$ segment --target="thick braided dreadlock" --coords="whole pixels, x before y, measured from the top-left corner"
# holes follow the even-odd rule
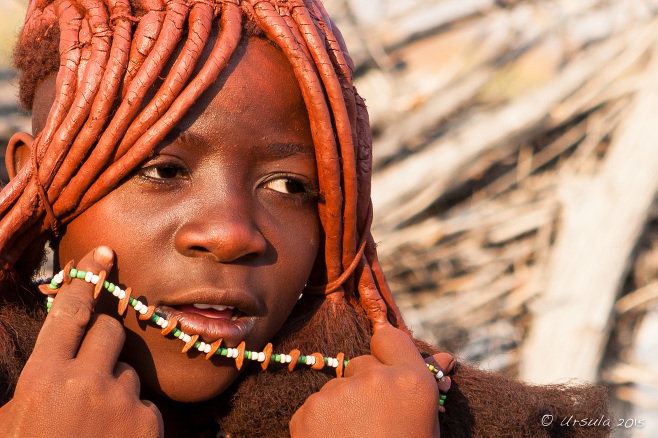
[[[406,330],[381,269],[370,229],[372,210],[370,201],[371,139],[365,105],[352,84],[353,65],[340,34],[318,0],[140,0],[137,5],[125,0],[32,0],[18,47],[47,39],[49,33],[59,32],[59,68],[57,74],[56,97],[45,126],[33,142],[31,159],[0,193],[0,255],[4,262],[3,271],[10,271],[27,247],[38,238],[57,237],[65,225],[112,190],[144,161],[223,70],[241,39],[243,22],[252,23],[282,50],[291,63],[307,107],[315,146],[321,198],[318,209],[325,237],[319,284],[310,284],[304,293],[324,295],[332,302],[349,302],[352,307],[364,309],[374,329],[389,323]],[[220,34],[205,65],[196,66],[216,21]],[[174,61],[157,93],[145,103],[147,93],[170,61]],[[35,84],[22,83],[23,104],[31,105]],[[174,60],[169,61],[182,39],[185,43]]]

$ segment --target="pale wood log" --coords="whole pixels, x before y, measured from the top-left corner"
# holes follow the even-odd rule
[[[624,36],[602,44],[585,55],[580,59],[571,63],[548,84],[515,100],[506,106],[481,115],[478,119],[460,129],[450,137],[440,139],[418,153],[373,175],[372,196],[375,211],[375,229],[380,227],[383,234],[428,207],[444,192],[460,169],[494,146],[534,127],[538,128],[554,106],[576,90],[599,69],[603,68],[634,39],[643,36],[643,32],[633,30]]]
[[[559,191],[562,207],[558,237],[548,265],[546,285],[540,299],[533,307],[534,318],[521,355],[520,378],[536,383],[547,383],[569,378],[596,381],[599,364],[608,338],[610,319],[616,295],[620,289],[631,253],[639,236],[658,189],[658,156],[655,140],[658,136],[658,124],[655,119],[658,112],[658,51],[654,47],[652,63],[646,84],[633,103],[632,111],[614,140],[598,172],[591,177],[577,176],[566,180]]]

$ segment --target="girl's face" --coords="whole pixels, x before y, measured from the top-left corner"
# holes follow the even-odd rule
[[[308,116],[290,64],[281,52],[264,39],[252,38],[241,44],[226,70],[155,152],[154,156],[124,183],[69,224],[59,247],[59,262],[63,265],[72,259],[78,260],[96,246],[107,245],[117,253],[113,281],[133,288],[133,296],[180,317],[181,329],[210,343],[223,337],[225,346],[234,347],[244,340],[248,350],[260,350],[283,324],[298,299],[314,265],[321,235],[317,207],[318,183],[314,149]],[[122,358],[137,369],[142,383],[174,400],[190,402],[207,400],[223,392],[238,376],[234,360],[216,356],[208,362],[198,350],[181,354],[182,342],[161,336],[158,329],[139,320],[130,309],[123,320],[128,335]],[[117,299],[104,293],[96,310],[117,315]]]

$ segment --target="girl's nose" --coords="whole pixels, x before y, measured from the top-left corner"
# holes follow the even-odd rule
[[[218,262],[227,263],[242,261],[249,261],[265,254],[267,247],[267,242],[244,203],[239,201],[221,205],[206,203],[194,209],[192,216],[177,230],[174,240],[175,247],[179,253],[191,257],[206,257]]]

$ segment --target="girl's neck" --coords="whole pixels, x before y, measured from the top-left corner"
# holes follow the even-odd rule
[[[164,424],[165,437],[196,438],[214,438],[219,430],[219,427],[214,419],[216,415],[218,401],[203,403],[185,403],[173,401],[154,391],[149,388],[142,387],[141,398],[153,402],[158,408],[162,416]]]

